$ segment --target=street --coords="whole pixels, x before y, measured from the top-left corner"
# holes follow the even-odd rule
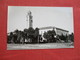
[[[42,43],[44,44],[41,43],[39,44],[7,44],[7,50],[18,50],[31,49],[50,49],[63,48],[73,48],[75,47],[70,44],[72,43]]]

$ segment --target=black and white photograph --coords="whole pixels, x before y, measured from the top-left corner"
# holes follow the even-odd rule
[[[74,26],[73,11],[73,7],[42,7],[38,6],[40,7],[36,6],[8,6],[7,22],[7,50],[19,50],[34,49],[53,49],[68,48],[74,48]]]

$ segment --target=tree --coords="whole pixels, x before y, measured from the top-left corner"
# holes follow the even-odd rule
[[[50,42],[56,42],[56,40],[54,36],[56,35],[56,33],[54,29],[52,30],[50,30],[44,33],[43,37],[47,39],[49,43]]]
[[[25,38],[27,39],[28,35],[27,37],[28,33],[28,29],[24,29],[24,32],[23,30]]]
[[[24,33],[27,33],[28,31],[28,29],[24,29]]]
[[[69,38],[73,43],[74,41],[74,34],[72,33],[70,35],[69,33]]]
[[[58,37],[65,42],[68,42],[68,38],[67,34],[65,35],[63,35],[63,34]]]
[[[35,28],[34,39],[35,37],[34,41],[36,42],[39,42],[39,28]]]
[[[20,30],[17,29],[13,32],[17,32],[16,33]]]
[[[39,34],[39,28],[36,28],[35,31],[35,36],[38,36]]]
[[[46,39],[48,39],[48,35],[47,32],[44,32],[43,37]]]
[[[29,28],[27,33],[29,34],[27,35],[34,35],[35,30],[31,27]]]
[[[13,33],[11,31],[10,34],[8,32],[7,39],[7,43],[11,43],[12,37],[13,37]]]
[[[74,35],[75,34],[71,33],[71,41],[74,42]]]
[[[14,33],[10,32],[9,41],[11,43],[13,43],[13,34]]]
[[[35,31],[31,26],[28,30],[27,34],[29,39],[30,39],[30,41],[34,42],[34,35]]]

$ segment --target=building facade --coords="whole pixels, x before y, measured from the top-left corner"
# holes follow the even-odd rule
[[[45,31],[46,32],[50,30],[53,30],[53,28],[56,33],[56,35],[62,35],[62,33],[65,37],[67,35],[68,36],[69,35],[69,31],[59,28],[51,26],[47,26],[49,27],[43,27],[39,28],[39,34],[43,35]]]

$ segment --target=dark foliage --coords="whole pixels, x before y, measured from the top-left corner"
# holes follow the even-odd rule
[[[70,39],[73,43],[74,41],[74,34],[72,33],[70,34],[69,35],[69,41]]]
[[[53,30],[55,29],[51,30],[50,30],[46,32],[45,31],[43,36],[46,40],[47,39],[48,42],[56,42],[56,40],[54,36],[56,35],[56,32]]]

